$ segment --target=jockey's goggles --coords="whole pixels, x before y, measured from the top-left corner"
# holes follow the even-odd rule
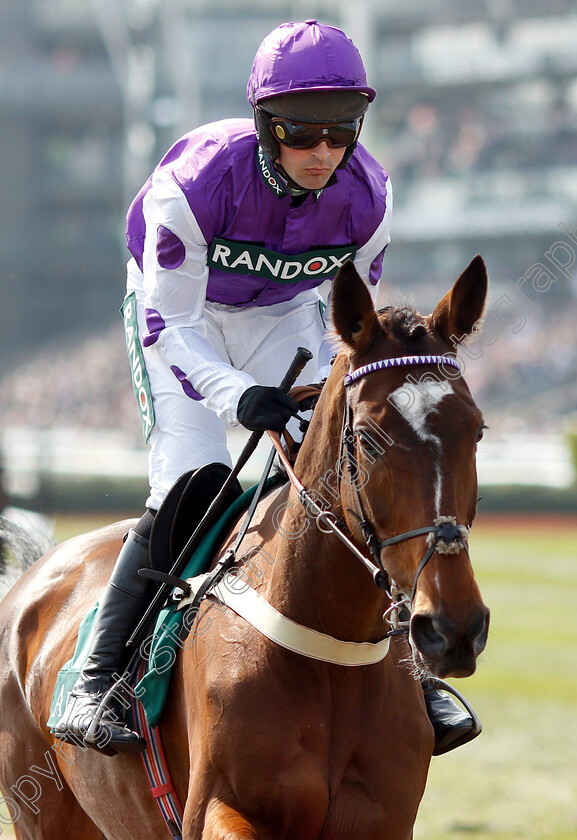
[[[340,148],[349,146],[357,140],[362,123],[362,116],[346,122],[319,124],[295,122],[281,117],[270,117],[270,125],[273,137],[284,145],[294,149],[301,150],[309,149],[324,141],[333,148]]]

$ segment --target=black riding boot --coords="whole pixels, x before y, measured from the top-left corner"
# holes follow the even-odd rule
[[[154,591],[152,583],[138,575],[139,568],[150,568],[148,540],[130,529],[99,606],[90,655],[71,693],[64,714],[54,729],[54,734],[62,740],[78,745],[82,743],[98,751],[111,755],[121,752],[142,752],[147,742],[124,724],[124,707],[118,698],[112,697],[108,700],[99,723],[94,720],[104,696],[123,673],[130,657],[126,643],[150,602]]]
[[[450,751],[472,740],[480,734],[481,730],[480,724],[469,713],[462,710],[447,693],[430,686],[425,680],[422,684],[427,711],[430,721],[433,726],[435,737],[435,746],[432,755],[440,755]]]

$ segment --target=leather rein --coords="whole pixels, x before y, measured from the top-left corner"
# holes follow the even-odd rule
[[[467,540],[469,529],[457,523],[455,517],[440,516],[430,525],[409,530],[381,541],[377,538],[374,526],[365,514],[358,479],[358,468],[353,427],[353,412],[347,393],[339,447],[339,468],[343,460],[347,465],[356,509],[346,508],[357,521],[367,547],[369,556],[360,551],[344,531],[348,527],[338,520],[334,513],[321,507],[315,499],[298,478],[284,450],[278,432],[268,432],[278,456],[286,471],[290,482],[297,492],[299,501],[315,519],[317,527],[324,533],[333,533],[370,572],[377,587],[388,592],[393,601],[392,611],[395,617],[391,622],[396,629],[398,622],[398,612],[403,604],[412,608],[420,575],[435,552],[442,554],[457,554],[463,550],[468,553]],[[390,579],[381,559],[381,549],[427,534],[427,549],[420,562],[415,575],[410,598],[402,595],[398,586]],[[370,373],[387,368],[428,364],[447,365],[461,370],[454,356],[421,356],[407,356],[381,360],[354,370],[345,377],[346,388]],[[340,468],[336,471],[340,478]]]

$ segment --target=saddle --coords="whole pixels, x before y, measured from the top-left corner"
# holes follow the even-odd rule
[[[220,463],[211,463],[198,469],[184,473],[174,484],[164,500],[155,517],[150,539],[150,555],[152,569],[165,572],[170,569],[185,547],[188,541],[219,492],[231,471],[227,465]],[[236,479],[231,486],[222,506],[222,512],[228,509],[243,493],[240,483]]]

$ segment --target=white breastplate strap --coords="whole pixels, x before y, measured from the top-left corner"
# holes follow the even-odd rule
[[[390,639],[386,638],[376,643],[359,643],[339,640],[296,623],[284,616],[274,608],[258,593],[239,578],[228,573],[219,585],[212,589],[210,595],[231,609],[266,637],[282,647],[310,658],[344,666],[357,666],[374,664],[384,659],[389,651]],[[191,587],[191,593],[179,603],[179,610],[189,604],[208,575],[200,575],[187,581]]]

